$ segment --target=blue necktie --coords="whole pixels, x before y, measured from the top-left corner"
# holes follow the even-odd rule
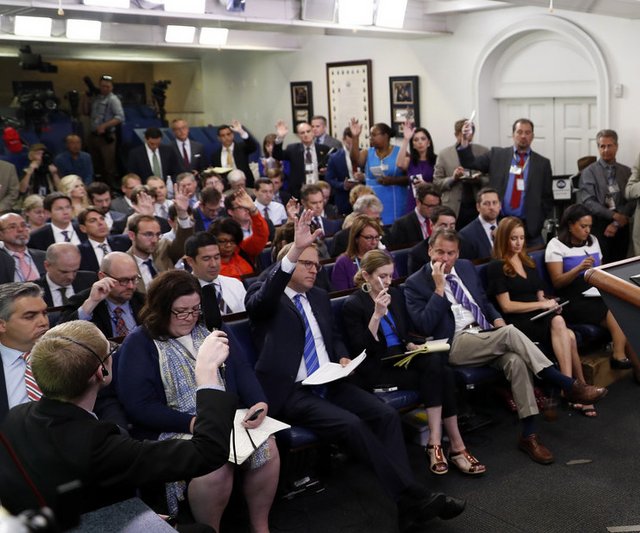
[[[157,272],[155,268],[154,268],[152,259],[149,259],[143,262],[147,267],[150,273],[152,278],[156,278]]]
[[[477,324],[483,329],[491,329],[492,327],[483,314],[477,304],[469,299],[452,274],[447,274],[446,279],[449,283],[455,299],[465,308],[471,312]]]
[[[305,329],[305,345],[303,354],[308,377],[320,367],[314,339],[307,316],[302,305],[301,299],[301,295],[297,294],[293,299],[295,305],[302,317]]]

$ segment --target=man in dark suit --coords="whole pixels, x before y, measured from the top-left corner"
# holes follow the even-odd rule
[[[78,214],[78,220],[80,231],[87,236],[87,240],[78,245],[81,257],[80,269],[85,271],[98,272],[100,263],[107,254],[113,251],[127,251],[131,245],[131,241],[129,237],[125,235],[110,235],[109,230],[104,216],[99,208],[91,206]]]
[[[432,213],[430,218],[433,232],[441,228],[455,230],[457,221],[454,210],[443,205],[433,208]],[[429,258],[428,254],[429,242],[428,238],[418,243],[410,249],[407,264],[408,275],[415,273],[426,264]]]
[[[15,406],[38,398],[39,390],[30,384],[31,390],[27,391],[27,384],[25,380],[25,373],[30,374],[30,364],[25,356],[31,349],[35,343],[49,328],[49,323],[46,310],[47,306],[41,295],[41,288],[33,282],[8,282],[0,285],[0,422],[4,419],[9,409]]]
[[[462,167],[475,169],[489,174],[489,185],[497,190],[502,204],[502,214],[506,216],[516,216],[523,220],[525,227],[526,239],[528,246],[543,244],[541,232],[545,218],[549,215],[553,207],[552,178],[551,164],[549,160],[531,150],[531,144],[534,138],[534,126],[531,120],[522,118],[515,121],[512,126],[514,145],[506,148],[493,147],[489,152],[476,157],[472,152],[468,139],[473,133],[472,124],[467,122],[464,127],[459,152]]]
[[[431,236],[429,242],[429,263],[407,279],[405,290],[407,309],[417,331],[421,334],[438,338],[447,338],[451,346],[449,360],[452,365],[491,365],[501,369],[510,382],[513,395],[522,424],[522,432],[518,444],[519,448],[530,456],[537,463],[548,464],[554,461],[553,455],[540,441],[535,431],[534,418],[538,411],[533,385],[534,376],[564,390],[566,398],[572,402],[590,404],[606,395],[608,390],[587,385],[560,373],[539,349],[519,330],[512,325],[508,326],[486,296],[479,277],[472,263],[459,257],[459,238],[454,230],[440,229]]]
[[[127,215],[118,211],[112,209],[112,201],[110,188],[105,182],[93,182],[87,188],[87,193],[90,205],[97,207],[104,216],[107,225],[111,234],[122,234],[125,229]]]
[[[441,204],[440,195],[432,184],[426,183],[422,183],[417,187],[416,206],[414,210],[398,219],[393,224],[391,230],[391,244],[398,245],[415,243],[429,237],[432,231],[432,227],[430,217],[433,209]]]
[[[35,282],[43,288],[43,296],[48,307],[60,307],[67,304],[70,297],[77,293],[89,288],[97,279],[97,269],[93,271],[79,270],[81,257],[77,247],[70,243],[55,243],[48,248],[44,265],[47,273]]]
[[[228,461],[230,436],[237,401],[234,395],[222,391],[218,369],[229,353],[225,333],[215,332],[205,341],[195,364],[195,379],[197,386],[197,409],[192,439],[172,439],[156,442],[135,440],[125,436],[115,424],[99,420],[92,412],[99,392],[110,384],[113,372],[111,352],[107,340],[94,326],[76,322],[60,325],[48,332],[34,348],[31,354],[34,374],[44,393],[42,400],[12,410],[5,419],[1,429],[36,488],[66,530],[72,525],[64,520],[62,499],[58,499],[57,488],[72,481],[80,481],[82,488],[68,498],[65,508],[77,513],[83,513],[133,497],[136,488],[146,484],[196,478],[222,466]],[[13,513],[39,508],[41,503],[5,448],[0,446],[0,497],[4,506]]]
[[[460,246],[460,257],[466,259],[470,260],[487,258],[491,257],[493,245],[493,239],[498,223],[498,217],[501,209],[501,205],[498,193],[495,189],[486,187],[480,190],[477,195],[476,208],[479,214],[478,217],[461,229],[459,235],[461,241]]]
[[[290,162],[290,172],[288,180],[288,189],[292,196],[299,198],[302,185],[315,183],[325,175],[330,148],[322,144],[315,144],[312,128],[308,122],[302,122],[297,125],[296,129],[300,142],[290,144],[283,150],[283,141],[289,130],[284,121],[277,121],[276,126],[276,132],[277,136],[273,151],[273,157],[278,160],[285,160]]]
[[[209,166],[209,160],[204,151],[204,146],[200,143],[189,138],[189,126],[186,120],[179,118],[171,121],[171,128],[175,138],[173,146],[182,162],[185,170],[197,174]]]
[[[300,194],[300,198],[303,208],[312,211],[313,216],[312,221],[317,227],[321,228],[325,237],[332,236],[342,228],[342,220],[332,220],[322,215],[324,208],[324,196],[320,187],[316,184],[310,184],[302,187]]]
[[[36,281],[45,271],[44,264],[45,252],[37,249],[26,248],[29,240],[29,230],[25,221],[20,215],[13,213],[8,213],[0,216],[0,283],[6,283],[16,281]]]
[[[139,324],[138,315],[144,303],[144,294],[137,292],[136,287],[139,281],[138,269],[134,259],[124,252],[111,252],[102,261],[97,281],[90,288],[76,294],[70,298],[67,308],[60,319],[60,323],[79,319],[93,322],[103,333],[107,338],[125,336]]]
[[[172,191],[172,185],[173,181],[177,175],[184,171],[182,159],[178,157],[177,152],[174,147],[162,144],[162,133],[160,129],[155,127],[145,129],[145,143],[141,146],[133,148],[129,153],[127,165],[127,172],[138,174],[144,183],[149,176],[154,175],[162,177],[165,181],[170,191]]]
[[[320,144],[328,146],[331,149],[338,150],[342,148],[342,143],[337,139],[330,136],[327,132],[327,122],[326,117],[320,115],[316,115],[311,118],[310,123],[316,144]]]
[[[246,186],[252,189],[254,181],[253,174],[249,166],[249,155],[258,149],[258,144],[253,137],[243,129],[242,125],[239,121],[235,120],[229,125],[225,124],[218,126],[218,139],[222,146],[214,150],[212,157],[212,165],[215,167],[221,167],[242,170],[246,178]],[[242,142],[235,142],[234,133],[240,136]]]
[[[284,256],[264,278],[249,287],[245,304],[255,335],[256,345],[262,347],[256,366],[256,373],[269,400],[270,412],[276,417],[311,429],[323,438],[345,442],[350,450],[373,469],[383,486],[398,503],[402,530],[410,526],[416,526],[433,517],[451,518],[462,512],[465,502],[430,493],[418,486],[409,465],[397,412],[362,389],[344,380],[334,381],[319,387],[307,387],[301,382],[323,365],[330,362],[348,364],[347,352],[334,322],[327,292],[313,286],[319,269],[317,252],[313,244],[321,230],[311,233],[312,212],[307,210],[296,221],[294,241]]]
[[[286,206],[291,198],[291,194],[283,189],[283,175],[281,170],[276,168],[277,169],[270,169],[267,174],[267,176],[270,180],[274,186],[274,200]]]
[[[142,185],[142,180],[137,174],[129,173],[122,177],[121,188],[122,196],[114,198],[111,204],[111,210],[119,212],[123,214],[127,217],[135,213],[131,200],[131,197],[135,189]]]
[[[43,201],[43,206],[50,221],[51,222],[31,233],[29,240],[29,247],[45,251],[49,246],[55,242],[70,242],[77,245],[87,238],[79,231],[77,224],[72,221],[73,217],[71,200],[69,196],[60,192],[54,192],[47,195]]]
[[[349,191],[359,183],[364,183],[365,179],[364,174],[352,168],[350,154],[352,137],[350,128],[345,128],[343,133],[342,144],[340,148],[329,157],[325,179],[331,186],[334,198],[334,202],[340,214],[346,215],[352,212],[352,207],[349,201]]]

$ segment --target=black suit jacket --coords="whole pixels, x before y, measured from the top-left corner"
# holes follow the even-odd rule
[[[182,159],[178,157],[177,151],[172,146],[164,145],[160,145],[158,149],[159,153],[163,176],[162,177],[165,181],[170,176],[174,182],[177,175],[185,171]],[[127,164],[127,172],[137,174],[145,184],[147,178],[153,174],[150,162],[147,156],[146,145],[144,144],[132,149],[129,153]]]
[[[76,277],[72,285],[75,294],[90,288],[96,282],[98,278],[95,271],[91,271],[79,270],[76,275]],[[53,307],[53,300],[51,292],[45,276],[43,276],[34,282],[42,287],[43,291],[43,297],[48,307]]]
[[[392,226],[391,231],[391,243],[399,245],[402,244],[411,244],[423,240],[423,235],[418,217],[413,209],[410,213],[408,213],[395,221]]]
[[[8,397],[7,393],[5,376],[4,373],[3,364],[0,364],[0,423],[3,421],[9,411]]]
[[[90,242],[87,240],[78,246],[81,256],[81,260],[80,269],[97,273],[99,270],[99,263],[96,256],[95,251],[92,247]],[[107,241],[112,251],[117,251],[126,252],[131,246],[131,242],[128,236],[124,235],[107,235]]]
[[[244,172],[246,179],[246,186],[252,188],[254,184],[254,178],[249,166],[249,158],[250,154],[258,149],[258,144],[250,134],[247,139],[241,139],[239,142],[237,137],[234,138],[233,155],[234,162],[236,167]],[[226,166],[221,163],[222,145],[215,149],[212,155],[212,167]]]
[[[0,248],[0,284],[5,283],[13,282],[15,278],[15,258],[4,248]],[[44,275],[46,271],[44,264],[46,254],[43,250],[29,248],[28,250],[34,262],[40,276]]]
[[[207,329],[212,330],[213,328],[220,329],[222,325],[222,316],[218,305],[215,287],[211,284],[202,287],[201,301],[202,311]]]
[[[178,159],[182,161],[182,165],[186,171],[197,171],[198,173],[205,169],[209,166],[209,160],[205,152],[203,144],[190,139],[191,157],[188,165],[184,162],[184,157],[181,150],[182,143],[176,139],[177,140],[172,141],[172,145],[177,155]]]
[[[536,238],[540,236],[544,220],[550,213],[553,207],[552,176],[551,164],[549,160],[535,152],[531,151],[525,194],[524,214],[526,234],[527,238]],[[504,204],[511,166],[513,159],[513,147],[500,148],[494,147],[488,152],[477,157],[472,154],[471,145],[465,149],[457,151],[462,167],[476,169],[489,174],[489,185],[498,191],[500,199]]]
[[[58,510],[55,491],[59,485],[76,480],[82,482],[82,490],[68,503],[71,508],[82,513],[133,497],[135,488],[145,484],[186,479],[203,475],[225,464],[228,460],[230,436],[236,405],[235,395],[217,390],[208,389],[197,391],[197,411],[194,435],[190,440],[174,439],[157,442],[135,440],[123,435],[115,424],[97,420],[92,414],[73,404],[45,398],[38,402],[31,402],[15,407],[4,420],[2,430],[36,486],[54,512]],[[38,503],[3,446],[0,446],[0,497],[4,506],[13,513],[39,507]]]
[[[460,245],[460,258],[472,260],[491,257],[492,251],[492,245],[489,240],[479,219],[477,218],[460,230],[459,235],[461,240]]]
[[[295,198],[300,198],[300,191],[306,180],[304,156],[305,150],[304,145],[300,142],[288,144],[284,150],[281,143],[274,143],[273,158],[280,160],[285,160],[290,162],[290,171],[288,179],[289,187],[289,191]],[[319,169],[327,166],[330,148],[327,145],[317,144],[315,146]]]
[[[98,304],[94,310],[91,321],[100,329],[107,338],[114,337],[113,328],[113,322],[109,313],[108,306],[104,300]],[[62,323],[74,320],[78,320],[78,310],[82,305],[89,295],[91,288],[89,288],[75,294],[69,299],[69,303],[63,312],[59,322]],[[138,316],[143,305],[145,298],[144,294],[136,291],[130,301],[133,314],[137,324],[139,325]]]
[[[110,233],[114,235],[122,234],[125,229],[127,219],[127,215],[118,211],[110,210],[109,213],[113,221],[113,224]]]
[[[55,243],[55,240],[52,228],[50,222],[44,226],[38,229],[31,234],[28,244],[28,248],[34,248],[40,250],[46,251],[49,246]],[[80,231],[78,224],[74,221],[72,225],[78,236],[81,242],[87,240],[87,236]]]
[[[268,273],[263,281],[256,282],[249,287],[245,300],[245,305],[254,333],[255,345],[261,347],[255,369],[259,380],[269,400],[270,412],[276,416],[293,390],[299,366],[303,356],[305,341],[305,330],[303,320],[295,305],[283,291],[291,278],[291,274],[284,273],[279,262]],[[340,357],[346,356],[347,352],[338,329],[334,321],[330,302],[327,291],[314,287],[306,293],[322,334],[329,357],[331,361],[338,362]]]
[[[416,272],[429,261],[428,250],[429,246],[428,239],[424,239],[412,247],[409,252],[408,263],[408,274],[410,275]]]

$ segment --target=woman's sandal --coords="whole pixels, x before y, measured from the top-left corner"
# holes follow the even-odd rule
[[[437,475],[442,475],[448,473],[448,463],[444,455],[443,450],[441,445],[433,444],[435,445],[427,445],[427,452],[429,456],[430,464],[430,468],[431,472]]]
[[[449,458],[452,463],[463,473],[471,475],[478,475],[486,472],[486,467],[477,460],[474,456],[470,454],[466,448],[459,452],[451,452]]]

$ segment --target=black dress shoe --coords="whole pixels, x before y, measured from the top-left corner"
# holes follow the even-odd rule
[[[620,369],[618,370],[628,369],[632,368],[632,365],[629,359],[625,357],[624,359],[617,359],[611,356],[610,361],[610,365],[612,369]]]
[[[400,502],[398,507],[400,531],[404,533],[415,531],[417,527],[435,518],[439,518],[446,520],[452,519],[460,514],[464,511],[466,505],[466,501],[448,496],[442,493],[430,493],[421,498],[417,498]]]

